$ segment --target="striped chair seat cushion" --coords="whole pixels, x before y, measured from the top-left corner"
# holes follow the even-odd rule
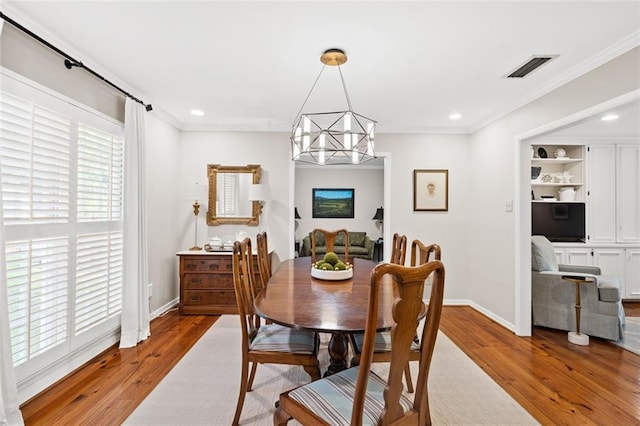
[[[391,352],[391,333],[387,331],[388,332],[380,332],[376,333],[376,338],[374,348],[374,352]],[[355,348],[356,352],[361,353],[363,345],[364,334],[360,333],[361,334],[353,334],[353,341]],[[411,345],[411,350],[420,350],[419,344],[413,341]]]
[[[301,354],[313,354],[315,346],[315,336],[313,332],[305,330],[299,330],[273,324],[263,325],[258,329],[257,334],[250,344],[249,349],[255,351],[272,351]]]
[[[353,405],[353,401],[359,367],[354,367],[310,383],[289,392],[289,397],[301,404],[331,425],[340,425],[349,426]],[[378,425],[385,406],[383,393],[387,383],[374,373],[370,371],[367,387],[367,392],[364,405],[363,425]],[[400,396],[400,404],[406,412],[412,408],[412,402],[404,396]]]

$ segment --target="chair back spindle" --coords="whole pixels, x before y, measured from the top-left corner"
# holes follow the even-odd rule
[[[433,254],[435,260],[441,260],[441,248],[438,244],[434,244],[424,245],[421,241],[417,240],[413,240],[411,244],[411,256],[410,265],[415,266],[429,262],[432,254]]]
[[[261,279],[261,288],[263,289],[267,287],[267,284],[272,275],[272,270],[271,259],[269,255],[268,244],[268,240],[266,231],[258,234],[256,239],[257,243],[257,257],[259,274]]]
[[[315,228],[311,234],[311,260],[314,264],[318,259],[316,257],[316,247],[321,244],[317,244],[318,234],[322,234],[324,236],[326,249],[326,253],[334,251],[334,246],[337,236],[342,234],[344,239],[344,255],[343,260],[348,263],[349,259],[348,253],[349,245],[349,234],[346,229],[342,229],[331,231],[319,228]]]
[[[401,235],[397,233],[394,233],[392,242],[392,246],[391,257],[390,262],[396,264],[403,265],[405,264],[407,243],[407,239],[406,235]]]

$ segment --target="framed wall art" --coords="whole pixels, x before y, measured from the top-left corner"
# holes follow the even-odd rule
[[[354,218],[354,188],[312,188],[312,218]]]
[[[444,169],[417,169],[413,171],[414,195],[413,200],[414,206],[413,211],[448,211],[448,170]]]

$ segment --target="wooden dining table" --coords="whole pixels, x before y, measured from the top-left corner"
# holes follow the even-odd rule
[[[370,286],[370,274],[376,263],[368,260],[356,258],[353,265],[353,277],[342,281],[326,281],[311,277],[311,257],[300,257],[282,262],[273,274],[266,287],[255,299],[255,308],[258,315],[277,324],[294,328],[305,329],[332,335],[328,345],[330,364],[325,375],[330,375],[347,368],[348,344],[348,334],[364,332],[367,315]],[[389,278],[381,284],[377,327],[378,331],[388,330],[395,323],[392,318],[391,310],[395,297],[396,287],[388,276],[384,278]]]

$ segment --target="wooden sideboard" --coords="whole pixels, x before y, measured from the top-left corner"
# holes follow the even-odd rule
[[[180,291],[179,314],[208,315],[237,314],[237,307],[233,279],[233,264],[231,252],[220,252],[194,251],[185,250],[177,253],[179,259]],[[260,281],[256,255],[254,255],[254,269],[258,286],[260,286]]]

